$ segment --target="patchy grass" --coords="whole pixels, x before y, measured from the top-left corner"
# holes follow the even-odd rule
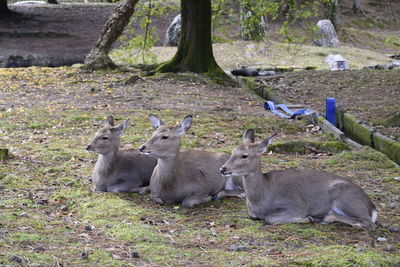
[[[379,64],[388,64],[389,58],[377,52],[354,47],[342,46],[338,48],[326,48],[307,45],[301,45],[293,44],[290,46],[280,43],[272,41],[265,43],[259,43],[240,41],[235,41],[230,44],[214,44],[213,49],[216,60],[223,69],[229,70],[243,66],[249,66],[261,68],[272,67],[294,66],[299,67],[317,67],[317,69],[324,70],[329,68],[328,64],[324,62],[325,57],[330,54],[340,54],[349,61],[351,68],[358,69],[367,66]],[[163,62],[173,57],[176,51],[175,47],[154,47],[153,50],[157,55],[158,62]],[[128,58],[131,52],[127,51],[120,51],[111,53],[111,58],[120,64],[124,64],[124,58]],[[247,58],[246,51],[252,51],[252,55]]]
[[[302,265],[314,266],[327,265],[391,266],[400,264],[400,257],[397,252],[386,251],[387,245],[394,244],[397,251],[400,235],[388,230],[389,226],[400,226],[397,210],[390,208],[390,203],[399,203],[400,188],[392,178],[400,175],[400,170],[382,154],[367,148],[331,154],[311,152],[303,154],[289,153],[270,153],[263,157],[263,170],[283,169],[292,167],[324,169],[345,175],[362,186],[379,207],[378,229],[374,231],[361,230],[343,225],[295,224],[268,227],[261,222],[248,219],[245,202],[236,198],[210,202],[193,209],[184,209],[179,205],[159,205],[152,203],[148,195],[92,192],[89,180],[96,156],[84,152],[84,148],[109,114],[114,114],[117,122],[130,118],[130,125],[122,139],[122,147],[137,147],[151,135],[152,129],[146,117],[154,112],[168,123],[179,121],[188,113],[194,114],[194,124],[183,140],[183,148],[230,152],[241,140],[244,129],[255,128],[257,138],[264,138],[279,130],[277,142],[299,141],[321,143],[333,141],[329,134],[309,133],[304,122],[286,120],[274,117],[262,109],[262,101],[249,91],[238,88],[229,88],[189,81],[148,79],[126,86],[116,85],[116,81],[124,80],[133,74],[117,71],[109,73],[99,72],[88,73],[66,68],[29,68],[0,70],[0,81],[3,85],[0,102],[0,146],[9,148],[11,158],[0,163],[0,214],[0,263],[4,265],[25,265],[56,266],[64,265],[79,266],[173,266]],[[38,79],[46,82],[33,89],[25,85],[34,83]],[[377,237],[387,237],[387,243],[375,243]],[[9,76],[22,77],[11,83]]]

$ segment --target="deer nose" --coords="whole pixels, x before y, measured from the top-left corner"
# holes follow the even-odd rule
[[[139,149],[140,152],[144,152],[144,151],[146,147],[145,146],[141,146]]]
[[[226,172],[226,167],[222,167],[221,169],[220,167],[220,173],[223,174]]]
[[[88,151],[92,149],[91,145],[87,145],[86,150]]]

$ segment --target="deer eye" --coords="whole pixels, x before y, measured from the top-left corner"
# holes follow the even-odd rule
[[[103,140],[108,140],[108,137],[107,136],[103,136],[102,139]]]
[[[165,139],[164,140],[168,139],[168,136],[162,136],[161,139]]]
[[[243,154],[241,157],[243,159],[249,158],[248,157],[248,155]]]

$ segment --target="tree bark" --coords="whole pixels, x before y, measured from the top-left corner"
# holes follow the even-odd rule
[[[0,19],[3,18],[7,17],[11,15],[11,12],[8,7],[7,0],[0,0]]]
[[[204,74],[216,78],[228,79],[228,77],[218,65],[215,60],[212,49],[211,30],[211,0],[181,0],[181,11],[182,23],[181,34],[177,52],[171,60],[164,63],[159,66],[156,71],[159,72],[191,72]]]
[[[134,8],[138,0],[125,0],[118,5],[115,9],[113,13],[107,21],[103,28],[99,39],[96,44],[85,58],[85,63],[86,67],[97,69],[106,68],[114,68],[116,67],[114,63],[108,55],[111,49],[113,44],[119,37],[128,23],[134,11]]]
[[[354,14],[358,14],[360,12],[360,8],[361,0],[353,0],[353,8],[352,6],[353,12]]]

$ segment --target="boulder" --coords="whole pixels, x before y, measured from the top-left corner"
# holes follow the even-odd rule
[[[180,37],[181,25],[181,16],[179,13],[173,20],[166,32],[165,37],[164,46],[178,46]]]
[[[318,30],[317,32],[319,39],[314,41],[313,43],[318,46],[327,47],[338,47],[340,43],[335,29],[331,21],[329,20],[320,20],[317,24]]]

